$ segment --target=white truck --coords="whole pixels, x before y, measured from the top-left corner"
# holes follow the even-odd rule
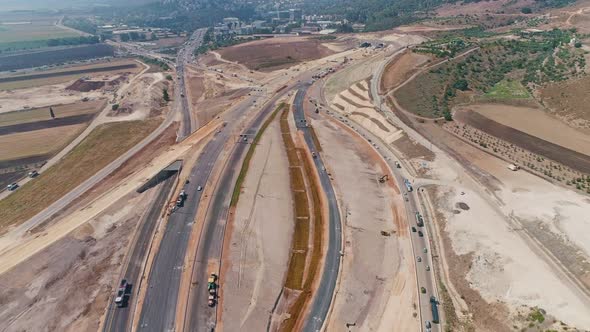
[[[509,169],[513,171],[516,171],[520,169],[520,166],[519,166],[515,164],[510,164],[506,167]]]

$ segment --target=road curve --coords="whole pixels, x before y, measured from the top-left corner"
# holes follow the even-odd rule
[[[321,278],[317,290],[312,299],[310,312],[303,326],[303,331],[320,331],[325,321],[330,308],[337,281],[340,265],[342,245],[341,240],[341,218],[335,193],[329,177],[326,171],[320,154],[316,153],[317,157],[313,159],[317,171],[319,175],[321,185],[328,201],[329,215],[329,225],[328,248],[324,262]],[[304,134],[304,138],[309,150],[313,152],[320,150],[315,145],[310,128],[305,124],[307,123],[304,112],[303,105],[306,93],[310,85],[307,84],[299,88],[295,97],[294,108],[294,116],[297,127]]]

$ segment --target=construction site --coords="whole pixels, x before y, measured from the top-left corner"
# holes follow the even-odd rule
[[[330,38],[301,35],[266,37],[198,52],[211,30],[203,27],[185,35],[153,42],[109,41],[117,56],[34,70],[0,73],[0,329],[8,331],[429,331],[583,331],[590,330],[590,135],[583,93],[588,69],[576,61],[576,69],[553,81],[542,66],[534,77],[520,67],[493,79],[481,73],[498,62],[489,50],[504,51],[518,42],[532,44],[555,35],[554,26],[584,29],[585,5],[554,9],[533,37],[506,29],[503,17],[520,13],[520,1],[500,6],[510,13],[490,15],[484,33],[470,31],[481,10],[499,11],[495,3],[444,4],[433,13],[438,17],[379,32],[334,33]],[[581,39],[581,47],[557,43],[552,60],[525,64],[530,68],[587,56],[587,39]],[[160,47],[177,47],[175,54],[159,53]]]

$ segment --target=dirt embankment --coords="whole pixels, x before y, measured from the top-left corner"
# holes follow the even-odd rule
[[[401,54],[397,59],[390,62],[384,70],[381,82],[380,83],[380,91],[385,92],[389,91],[404,82],[420,69],[424,65],[428,63],[433,59],[430,56],[409,51],[408,51]]]

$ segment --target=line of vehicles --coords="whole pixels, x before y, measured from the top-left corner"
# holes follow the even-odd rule
[[[12,183],[6,186],[8,191],[13,191],[20,187],[19,186],[18,183],[14,182],[16,183]],[[29,178],[34,178],[38,176],[40,174],[35,170],[32,171],[28,173],[28,175]]]
[[[425,331],[430,332],[432,328],[432,323],[439,324],[439,318],[438,305],[439,303],[434,295],[431,295],[429,300],[432,313],[432,321],[425,320]],[[417,210],[415,213],[416,222],[416,226],[411,227],[412,232],[417,233],[419,237],[423,237],[424,233],[420,230],[418,228],[424,227],[424,217]],[[405,195],[413,191],[413,187],[408,179],[404,179],[404,184],[406,187],[408,193],[405,193]],[[426,294],[427,292],[425,287],[420,287],[420,294]],[[401,164],[397,161],[395,163],[396,168],[401,168]],[[430,272],[430,266],[426,264],[425,270]],[[428,249],[423,247],[423,253],[426,254],[428,253]],[[422,259],[419,255],[417,258],[417,262],[422,262]]]
[[[209,275],[207,287],[208,291],[208,303],[209,307],[213,307],[216,305],[217,301],[217,296],[218,284],[217,282],[218,278],[216,274],[213,273]]]

